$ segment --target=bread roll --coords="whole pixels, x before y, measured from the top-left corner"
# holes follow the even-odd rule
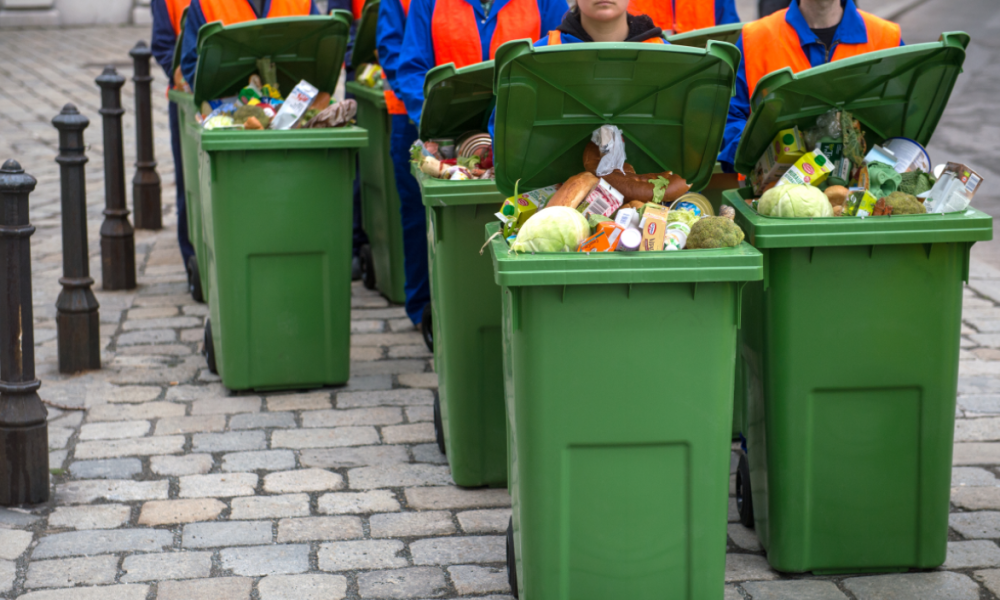
[[[575,209],[591,192],[599,183],[599,178],[588,172],[584,172],[573,176],[566,181],[556,192],[548,202],[547,207],[556,206],[566,206]]]

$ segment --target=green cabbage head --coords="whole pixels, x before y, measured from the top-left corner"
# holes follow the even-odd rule
[[[517,252],[543,253],[548,252],[575,252],[581,242],[590,235],[590,227],[586,218],[577,210],[564,206],[555,206],[542,209],[528,219],[521,228],[511,248]]]
[[[826,195],[816,187],[809,185],[788,184],[775,187],[765,192],[758,202],[758,213],[764,216],[809,218],[816,217],[833,217],[833,209]]]

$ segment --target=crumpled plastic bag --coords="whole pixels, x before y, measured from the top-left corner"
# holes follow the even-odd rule
[[[617,170],[624,172],[623,168],[626,158],[625,147],[621,131],[617,126],[609,125],[604,125],[593,132],[591,140],[600,150],[601,158],[595,174],[599,177],[606,176]]]
[[[305,128],[328,128],[344,126],[355,118],[357,111],[357,102],[353,99],[346,99],[326,107],[306,123]]]
[[[888,165],[880,162],[873,162],[868,165],[869,179],[869,190],[875,198],[882,198],[887,196],[893,192],[897,191],[902,180],[901,174],[895,171],[894,167]]]

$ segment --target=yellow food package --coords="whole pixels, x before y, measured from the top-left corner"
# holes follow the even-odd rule
[[[804,184],[816,186],[823,182],[832,171],[834,165],[819,149],[805,154],[782,176],[777,185],[794,184]]]
[[[793,128],[780,131],[773,141],[771,146],[773,163],[784,164],[793,164],[806,153],[806,147],[798,127]]]

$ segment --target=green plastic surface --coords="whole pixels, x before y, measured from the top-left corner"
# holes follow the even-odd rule
[[[560,598],[579,600],[686,598],[704,600],[721,600],[724,595],[727,507],[735,346],[743,281],[761,278],[761,255],[747,246],[732,250],[641,253],[630,262],[655,262],[665,265],[661,277],[633,284],[619,281],[623,263],[597,255],[565,254],[566,263],[590,263],[593,284],[563,285],[570,273],[552,267],[552,254],[509,256],[506,242],[495,238],[490,244],[496,277],[502,286],[504,367],[516,566],[521,600]],[[521,285],[502,268],[513,264],[528,272],[534,262],[550,279]],[[691,260],[729,275],[706,281]],[[623,360],[619,358],[654,351],[656,360]],[[496,222],[486,227],[487,237],[499,230]],[[677,273],[666,274],[674,263]]]
[[[363,228],[368,237],[371,248],[377,289],[393,303],[405,303],[405,279],[403,238],[399,199],[390,153],[391,117],[387,112],[382,91],[369,88],[356,82],[347,82],[347,91],[354,95],[358,105],[357,118],[358,124],[368,132],[369,145],[359,150],[359,169],[361,185],[361,204]]]
[[[752,111],[736,153],[734,167],[739,172],[748,175],[779,131],[797,126],[804,131],[812,127],[817,117],[835,108],[848,110],[860,121],[869,148],[891,137],[906,137],[926,146],[948,102],[956,79],[961,72],[970,36],[964,33],[945,33],[939,42],[916,44],[870,53],[834,62],[795,74],[787,68],[761,78],[751,99]]]
[[[706,49],[666,45],[606,43],[534,47],[527,40],[509,42],[497,50],[495,81],[497,104],[495,142],[497,185],[502,192],[510,196],[518,179],[523,191],[562,182],[583,170],[582,156],[594,130],[606,123],[621,127],[625,138],[627,159],[639,173],[672,171],[684,177],[695,191],[704,188],[711,178],[721,142],[740,53],[733,45],[711,41]]]
[[[194,91],[196,106],[205,101],[236,95],[246,85],[250,76],[258,71],[256,60],[269,56],[276,64],[279,84],[282,94],[286,95],[303,79],[320,90],[332,93],[336,87],[346,49],[348,34],[353,19],[349,11],[336,10],[327,16],[289,17],[265,19],[225,26],[218,22],[208,23],[199,30],[198,43],[198,60],[194,82]]]
[[[666,39],[670,44],[702,48],[706,47],[709,41],[717,41],[735,44],[738,40],[741,34],[744,23],[734,23],[695,30],[670,36]]]
[[[444,137],[455,137],[470,131],[479,133],[487,131],[488,120],[494,104],[493,85],[494,61],[487,61],[457,69],[451,63],[433,68],[427,73],[424,84],[425,99],[419,125],[419,135],[422,140]]]
[[[206,301],[210,297],[208,270],[204,240],[202,211],[200,197],[199,166],[199,150],[202,128],[195,118],[198,110],[194,103],[192,93],[171,89],[168,93],[168,98],[177,105],[184,181],[188,235],[195,252],[203,296]]]
[[[180,31],[177,36],[175,44],[170,72],[171,74],[175,73],[180,64],[182,47],[184,38],[185,26],[188,8],[184,8],[181,16],[180,25]],[[170,80],[173,80],[172,74]]]
[[[380,0],[368,0],[364,6],[361,17],[356,27],[354,44],[351,59],[351,67],[356,70],[364,64],[377,62],[376,56],[377,42],[376,34]]]

